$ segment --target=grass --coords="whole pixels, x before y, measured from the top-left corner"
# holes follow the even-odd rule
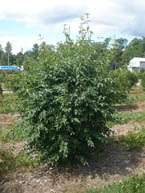
[[[0,175],[6,174],[10,172],[15,171],[19,168],[32,168],[37,166],[40,165],[39,161],[35,158],[36,159],[32,159],[29,155],[25,154],[22,152],[21,152],[16,156],[14,155],[12,151],[5,151],[1,149],[0,150]]]
[[[91,189],[83,193],[145,193],[145,175],[144,175],[140,178],[136,176],[130,178],[123,181],[124,182],[119,182],[113,183],[110,185],[106,185],[104,188],[100,189]]]
[[[0,128],[0,141],[1,143],[5,143],[13,141],[18,142],[23,140],[26,139],[26,131],[25,131],[18,125],[13,125],[13,126],[6,128]]]
[[[135,96],[128,96],[125,102],[127,103],[125,104],[133,104],[137,102],[140,102],[145,101],[145,95],[139,95]]]
[[[121,124],[125,124],[131,121],[133,121],[140,122],[145,120],[145,111],[142,111],[138,112],[126,112],[118,114],[115,115],[116,121],[117,119],[116,123]]]
[[[28,155],[21,152],[17,156],[13,154],[13,149],[6,148],[7,144],[11,144],[10,145],[12,148],[13,144],[19,141],[22,141],[25,137],[25,132],[20,126],[13,123],[12,124],[14,125],[7,127],[1,127],[0,130],[0,175],[12,171],[16,170],[18,168],[27,167],[25,168],[34,167],[37,165],[38,165],[38,161],[31,159]],[[18,112],[16,108],[20,101],[19,100],[17,96],[13,93],[8,93],[10,94],[4,94],[3,97],[0,102],[0,114],[14,113]]]
[[[126,136],[120,136],[119,139],[120,144],[121,144],[128,148],[133,149],[137,148],[141,148],[145,146],[145,128],[141,128],[143,129],[141,130],[136,133],[131,133]]]
[[[7,107],[0,107],[0,114],[14,113],[15,111],[15,109],[10,106],[5,106]]]
[[[113,126],[116,124],[126,124],[132,121],[141,122],[145,120],[145,111],[142,111],[138,112],[123,112],[118,114],[114,114],[114,117],[115,121],[113,122],[109,122],[108,121],[107,126],[111,128]]]
[[[21,128],[16,125],[13,126],[8,128],[0,128],[0,177],[2,174],[6,174],[10,172],[15,171],[20,168],[32,168],[37,166],[41,164],[37,158],[33,159],[29,154],[25,153],[23,152],[25,151],[19,151],[21,152],[16,155],[14,154],[15,148],[15,143],[18,142],[23,141],[21,140],[25,139],[25,134]],[[8,144],[8,148],[7,146]],[[10,144],[10,148],[9,146]]]
[[[9,128],[0,128],[0,143],[6,143],[10,140],[9,139],[7,136],[9,131]]]
[[[19,103],[20,102],[18,98],[15,94],[11,93],[7,94],[5,94],[4,93],[3,98],[1,98],[0,105],[0,114],[9,113],[15,113],[17,110],[17,108],[16,108]]]
[[[125,124],[132,121],[141,122],[145,120],[145,109],[144,111],[136,112],[122,112],[118,114],[115,114],[114,116],[116,120],[115,122],[109,122],[108,125],[109,127],[113,126],[113,125],[118,123],[119,124]],[[134,93],[135,95],[135,96],[128,96],[125,102],[127,106],[128,105],[135,105],[136,103],[145,101],[145,96],[144,92],[140,90],[139,93],[138,93],[135,94],[135,90],[134,92],[133,90],[133,95]],[[136,94],[138,94],[137,96]]]

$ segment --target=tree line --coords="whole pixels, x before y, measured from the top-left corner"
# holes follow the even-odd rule
[[[107,38],[102,41],[95,41],[94,40],[93,45],[95,51],[96,49],[94,57],[97,59],[104,58],[108,58],[107,64],[108,63],[111,70],[113,69],[117,69],[124,66],[128,65],[129,61],[134,57],[145,57],[145,37],[141,37],[143,38],[135,38],[128,42],[128,40],[124,38],[115,39],[109,38]],[[16,54],[12,54],[12,44],[9,42],[7,42],[5,47],[3,48],[1,44],[0,45],[0,65],[13,65],[22,66],[25,60],[29,57],[37,59],[37,56],[38,58],[40,52],[46,44],[44,41],[40,46],[36,42],[33,46],[32,49],[27,51],[23,53],[23,50],[22,50]],[[56,48],[52,45],[47,45],[48,48],[53,51]]]

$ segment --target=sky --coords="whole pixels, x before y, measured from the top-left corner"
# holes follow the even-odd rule
[[[145,36],[145,0],[133,0],[129,1],[125,0],[11,0],[5,0],[1,2],[0,11],[0,43],[4,48],[8,40],[12,45],[12,53],[17,53],[23,50],[23,52],[31,49],[34,43],[41,43],[42,39],[49,44],[56,44],[56,43],[64,40],[63,29],[64,24],[70,25],[71,34],[74,38],[78,33],[78,29],[80,22],[80,17],[88,12],[90,15],[90,27],[94,34],[93,37],[96,40],[100,40],[109,37],[120,38],[120,37],[128,39],[129,41],[135,37],[139,38]]]

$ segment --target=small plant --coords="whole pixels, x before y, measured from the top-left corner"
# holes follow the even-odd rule
[[[127,71],[127,75],[126,79],[128,80],[130,84],[129,87],[132,88],[137,82],[138,84],[138,77],[136,73],[134,72]]]
[[[128,70],[122,69],[116,69],[118,70],[111,71],[111,75],[113,79],[114,77],[115,82],[116,90],[118,90],[120,95],[120,102],[124,101],[126,99],[127,95],[131,90],[131,89],[138,81],[138,75],[137,77],[136,73],[127,71]]]

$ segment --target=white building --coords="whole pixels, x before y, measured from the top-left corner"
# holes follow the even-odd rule
[[[145,70],[145,58],[134,57],[134,58],[130,60],[128,67],[127,65],[128,70],[132,72],[136,70],[139,71],[140,71],[141,68],[144,68]]]

